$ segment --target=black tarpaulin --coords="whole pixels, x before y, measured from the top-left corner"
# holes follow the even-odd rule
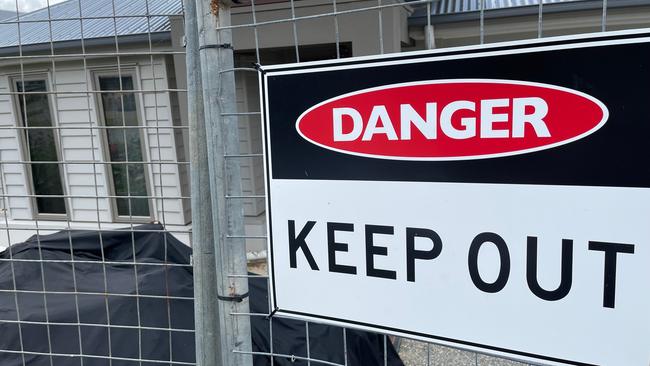
[[[135,226],[135,231],[127,230],[105,231],[63,231],[49,235],[35,236],[0,253],[0,366],[33,365],[74,365],[125,366],[193,363],[195,359],[194,338],[193,286],[192,269],[189,265],[191,249],[166,232],[160,224]],[[311,358],[344,364],[343,328],[309,323],[309,349]],[[384,336],[367,332],[347,330],[348,365],[384,365]],[[306,323],[300,321],[272,318],[273,353],[307,357]],[[264,317],[251,317],[253,351],[270,352],[270,320]],[[268,313],[267,280],[253,277],[250,281],[250,299],[251,313]],[[390,342],[386,342],[388,365],[403,365]],[[275,365],[307,365],[304,361],[275,356]],[[255,356],[255,366],[270,365],[270,357]]]

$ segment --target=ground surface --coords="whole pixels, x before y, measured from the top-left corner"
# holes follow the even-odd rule
[[[399,353],[406,366],[526,366],[526,364],[518,362],[502,359],[442,346],[420,342],[408,339],[402,339],[399,348]],[[427,354],[429,360],[427,361]]]
[[[403,338],[393,342],[396,346],[403,361],[406,366],[526,366],[526,364],[508,360],[456,349],[448,347],[425,343],[409,339]],[[266,275],[267,271],[266,261],[251,261],[248,267],[249,271],[257,274]]]

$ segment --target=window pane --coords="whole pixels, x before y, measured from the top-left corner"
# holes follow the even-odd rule
[[[113,165],[112,169],[114,180],[116,196],[127,196],[130,188],[130,196],[147,196],[146,187],[144,164],[130,164],[126,165],[122,165]],[[119,216],[129,216],[130,211],[132,216],[149,216],[149,207],[147,198],[117,198],[116,203]],[[128,166],[129,181],[130,183],[127,188],[126,166]],[[131,208],[129,212],[129,200]]]
[[[25,134],[29,152],[29,158],[32,163],[31,168],[32,181],[35,195],[63,195],[63,187],[60,172],[59,164],[43,163],[38,162],[54,162],[58,161],[54,131],[49,127],[53,127],[50,111],[49,100],[47,94],[28,94],[26,95],[18,95],[19,106],[24,126],[33,128],[25,130]],[[61,197],[36,197],[36,203],[38,214],[66,214],[65,199]],[[18,92],[32,92],[47,91],[45,80],[32,80],[30,81],[20,81],[16,84]],[[43,127],[42,129],[32,127]]]
[[[102,99],[106,126],[138,126],[136,102],[134,93],[117,93],[102,93]],[[121,77],[122,81],[121,89],[118,77],[99,77],[100,91],[123,90],[133,90],[133,82],[130,76]]]
[[[111,165],[111,170],[113,177],[115,196],[148,196],[145,165],[138,162],[143,162],[143,152],[141,140],[141,133],[138,129],[120,128],[106,129],[106,134],[108,145],[108,151],[111,162],[136,162],[132,164],[119,164]],[[102,93],[101,96],[105,126],[138,126],[136,99],[134,93],[120,93],[119,90],[133,90],[133,78],[125,75],[121,80],[122,85],[120,89],[120,78],[116,77],[99,77],[100,91],[107,91],[118,90],[114,93]],[[119,216],[150,216],[148,198],[116,198],[117,212]]]

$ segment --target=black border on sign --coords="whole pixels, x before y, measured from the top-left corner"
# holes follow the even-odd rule
[[[262,130],[262,134],[264,169],[264,176],[266,189],[265,206],[266,211],[267,237],[267,246],[268,266],[267,270],[269,277],[268,285],[270,286],[270,291],[271,299],[270,303],[272,307],[270,310],[271,316],[278,310],[275,299],[276,299],[275,280],[273,275],[274,265],[274,259],[272,247],[272,225],[271,221],[270,188],[271,177],[270,161],[269,144],[267,141],[268,134],[267,129],[267,116],[266,72],[260,67],[258,67],[259,86],[260,96],[260,106]]]
[[[514,54],[540,51],[540,48],[567,49],[633,43],[650,43],[650,28],[644,29],[594,33],[529,40],[497,43],[464,47],[455,47],[447,49],[388,54],[389,55],[367,56],[341,59],[258,67],[259,75],[262,133],[266,195],[266,218],[268,230],[267,237],[267,250],[268,254],[271,316],[277,313],[307,319],[321,320],[350,325],[352,327],[365,330],[378,330],[402,336],[412,336],[417,338],[448,343],[471,349],[480,349],[532,359],[579,366],[598,366],[593,364],[547,356],[439,336],[350,320],[306,313],[278,308],[274,270],[273,233],[272,229],[271,194],[272,166],[271,166],[268,125],[267,76],[275,74],[286,74],[312,72],[317,72],[347,67],[373,67],[398,61],[422,59],[422,62],[433,61],[437,58],[472,54],[478,57],[486,53],[509,51]]]

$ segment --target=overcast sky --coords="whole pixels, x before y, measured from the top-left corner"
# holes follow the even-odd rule
[[[47,0],[0,0],[0,9],[16,12],[16,3],[18,3],[18,11],[23,12],[29,12],[47,6],[48,2]],[[49,5],[54,4],[65,0],[49,0]]]

